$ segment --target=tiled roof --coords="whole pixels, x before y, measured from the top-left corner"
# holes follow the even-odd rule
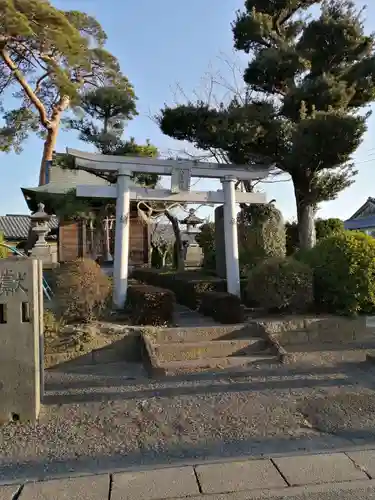
[[[12,240],[27,239],[29,231],[30,225],[31,220],[29,215],[16,215],[8,214],[10,215],[0,216],[0,232],[2,232],[6,240]],[[48,224],[51,229],[57,229],[58,225],[58,219],[53,216]]]
[[[363,212],[367,207],[369,204],[374,205],[375,205],[375,198],[371,197],[368,197],[368,198],[364,204],[350,217],[349,218],[348,220],[357,219]]]
[[[350,219],[344,222],[344,226],[346,230],[364,229],[371,228],[375,227],[375,215],[371,215],[371,216],[350,220],[352,219]]]

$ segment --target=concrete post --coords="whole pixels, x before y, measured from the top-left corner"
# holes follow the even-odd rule
[[[120,171],[117,180],[116,222],[115,229],[115,236],[114,279],[114,307],[121,310],[125,304],[127,292],[128,280],[129,254],[129,236],[130,214],[130,192],[129,188],[130,172],[121,173]]]
[[[39,415],[42,385],[41,373],[42,361],[40,349],[41,334],[40,330],[43,324],[41,298],[42,281],[41,264],[37,259],[11,258],[0,260],[0,336],[1,340],[0,359],[0,422],[19,421],[36,421]]]
[[[225,247],[226,266],[227,288],[228,292],[234,295],[240,296],[240,285],[239,262],[238,244],[237,223],[237,218],[235,198],[235,185],[236,179],[233,177],[226,177],[222,180],[224,196],[224,225]]]
[[[41,260],[38,260],[38,278],[39,312],[39,332],[38,330],[39,337],[40,371],[40,395],[41,401],[43,400],[45,387],[45,382],[44,359],[44,296],[42,283],[43,283],[43,265]]]
[[[225,206],[221,205],[215,209],[215,249],[216,273],[218,277],[222,278],[226,278],[226,266],[224,232],[224,207]]]

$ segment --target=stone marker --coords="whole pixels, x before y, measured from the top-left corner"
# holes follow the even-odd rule
[[[172,468],[131,473],[131,472],[120,474],[114,474],[113,479],[111,500],[149,500],[164,499],[193,496],[199,494],[199,491],[194,472],[193,467],[183,467],[181,468]]]
[[[225,248],[224,225],[224,206],[222,205],[215,209],[215,249],[216,269],[216,273],[218,277],[222,278],[226,278],[226,263]]]
[[[350,459],[344,453],[334,453],[332,454],[310,455],[293,457],[289,457],[274,459],[274,462],[280,471],[291,486],[297,486],[359,480],[368,479],[365,473],[358,469]]]
[[[0,356],[0,422],[17,421],[37,421],[40,409],[40,367],[41,363],[40,352],[40,329],[41,321],[40,294],[41,280],[40,265],[36,259],[19,258],[0,259],[0,337],[1,341]]]
[[[197,466],[196,470],[203,494],[208,494],[223,493],[240,491],[261,489],[284,488],[288,486],[284,480],[270,460],[249,460],[241,462],[234,462],[219,464],[213,464]]]

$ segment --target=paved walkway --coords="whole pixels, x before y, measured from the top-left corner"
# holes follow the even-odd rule
[[[233,498],[242,500],[266,498],[319,499],[335,500],[375,498],[375,449],[342,453],[331,453],[315,455],[293,455],[256,460],[205,464],[201,465],[138,471],[116,472],[112,474],[101,474],[14,485],[5,485],[0,487],[0,500],[154,500],[188,498],[196,500]]]

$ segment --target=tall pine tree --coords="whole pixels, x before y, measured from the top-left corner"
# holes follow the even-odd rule
[[[311,248],[315,243],[314,215],[319,202],[333,199],[344,189],[350,185],[356,172],[350,161],[352,153],[358,148],[366,130],[366,120],[369,114],[365,107],[375,98],[375,70],[374,37],[365,35],[361,14],[350,0],[335,0],[323,2],[318,0],[246,0],[244,11],[238,12],[232,26],[236,49],[249,54],[249,63],[244,74],[245,81],[249,88],[249,100],[244,103],[234,99],[229,105],[215,110],[198,102],[175,108],[165,107],[160,114],[160,126],[165,133],[178,139],[189,140],[202,149],[218,145],[228,152],[232,162],[253,164],[256,158],[275,164],[282,171],[290,174],[294,187],[296,202],[300,248]],[[311,6],[320,7],[320,12],[312,18],[307,17]]]
[[[21,152],[23,140],[32,132],[38,132],[44,139],[44,147],[41,162],[41,171],[40,182],[44,182],[46,162],[52,160],[58,133],[64,113],[79,102],[81,94],[99,86],[113,85],[122,90],[130,100],[135,99],[133,87],[128,80],[121,72],[118,60],[105,49],[106,34],[97,20],[90,15],[77,11],[64,11],[56,8],[47,0],[0,0],[0,109],[5,111],[3,116],[4,126],[0,128],[0,150]],[[17,105],[16,109],[7,109],[10,96],[16,97]]]

